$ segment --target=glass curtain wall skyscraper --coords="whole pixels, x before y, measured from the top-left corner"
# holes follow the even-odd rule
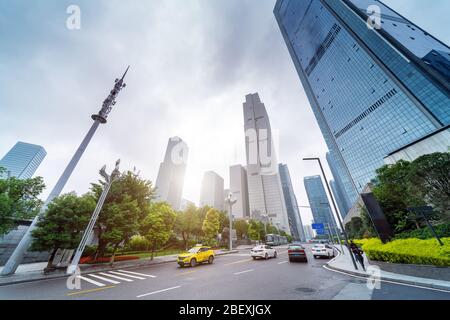
[[[220,211],[224,210],[224,179],[214,171],[209,171],[204,174],[202,181],[201,187],[200,202],[200,207],[208,206],[216,209]]]
[[[336,228],[336,222],[331,210],[330,204],[328,200],[328,197],[322,182],[321,176],[312,176],[304,178],[304,184],[312,213],[314,219],[314,223],[323,223],[326,229],[328,223],[332,229]]]
[[[450,48],[434,37],[381,2],[372,0],[277,0],[274,13],[322,133],[334,160],[335,171],[340,178],[347,197],[352,204],[357,200],[357,195],[374,176],[376,169],[383,165],[383,158],[391,152],[439,129],[450,123],[450,80],[449,76]],[[380,29],[367,22],[375,7],[380,11]]]
[[[39,166],[47,155],[47,153],[42,146],[21,142],[17,142],[14,146],[0,161],[0,166],[7,170],[6,171],[5,176],[10,175],[11,177],[15,177],[19,179],[27,179],[32,178]]]

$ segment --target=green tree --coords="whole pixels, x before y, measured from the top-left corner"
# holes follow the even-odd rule
[[[441,222],[450,222],[450,153],[432,153],[434,154],[425,155],[415,160],[411,163],[409,173],[407,176],[409,184],[409,192],[417,197],[422,199],[427,203],[433,206],[440,214]]]
[[[34,218],[39,212],[43,202],[37,198],[45,188],[42,177],[38,177],[30,179],[18,179],[14,177],[7,179],[1,178],[1,177],[5,175],[6,170],[0,166],[0,237],[16,227],[17,220],[26,220]]]
[[[104,257],[108,245],[112,246],[116,250],[120,244],[125,243],[134,235],[138,233],[140,225],[149,213],[149,203],[153,200],[155,192],[150,181],[141,179],[136,173],[129,171],[123,173],[112,185],[99,216],[96,224],[98,232],[98,245],[96,257]],[[91,189],[97,200],[99,198],[103,190],[104,181],[97,184],[92,184]]]
[[[215,209],[212,208],[207,211],[206,216],[203,222],[202,229],[204,235],[205,241],[208,244],[214,244],[217,236],[219,232],[220,225],[219,216],[219,212]]]
[[[247,234],[251,240],[261,241],[265,239],[265,228],[263,223],[259,221],[254,220],[250,220],[249,222]]]
[[[197,207],[194,205],[190,205],[182,212],[178,212],[177,215],[175,225],[175,232],[181,235],[184,243],[184,247],[187,251],[190,238],[194,235],[198,227],[197,227],[200,223],[200,221]]]
[[[68,193],[57,198],[51,203],[50,203],[47,210],[37,223],[37,228],[32,232],[33,240],[31,251],[51,251],[51,253],[46,270],[50,270],[52,261],[58,248],[65,249],[72,249],[77,248],[96,204],[94,198],[89,194],[79,197],[74,193]]]
[[[235,221],[234,222],[234,227],[236,230],[236,234],[238,239],[242,240],[247,238],[248,226],[249,226],[246,220],[237,220]]]
[[[151,259],[153,260],[154,256],[154,252],[160,248],[167,243],[173,233],[174,224],[176,220],[176,214],[169,204],[162,202],[160,203],[155,203],[150,205],[149,211],[147,216],[144,220],[141,227],[141,232],[150,243],[151,251]]]

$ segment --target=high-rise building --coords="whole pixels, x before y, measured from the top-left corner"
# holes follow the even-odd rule
[[[306,241],[308,241],[312,239],[314,239],[314,232],[311,225],[305,225],[304,228],[305,235],[306,239]]]
[[[311,176],[304,178],[304,183],[308,199],[314,220],[314,223],[320,224],[324,224],[326,229],[328,225],[332,228],[332,232],[337,227],[335,219],[332,213],[329,201],[322,180],[320,176]]]
[[[169,139],[164,160],[161,164],[156,182],[157,194],[157,201],[164,201],[170,204],[174,210],[179,210],[180,208],[183,190],[186,167],[189,149],[186,143],[180,137],[173,137]]]
[[[247,170],[241,165],[230,166],[230,188],[229,192],[231,192],[236,202],[233,206],[233,215],[237,218],[246,219],[250,218],[248,191]]]
[[[6,168],[5,176],[10,175],[11,177],[15,177],[19,179],[27,179],[32,178],[42,161],[46,157],[47,153],[42,146],[21,142],[17,142],[14,146],[0,161],[0,167]]]
[[[277,0],[274,12],[284,38],[327,145],[335,160],[335,166],[346,193],[353,204],[364,187],[375,175],[375,171],[384,164],[383,159],[389,154],[450,124],[450,48],[424,30],[378,0]],[[376,21],[375,25],[369,19]]]
[[[288,216],[291,234],[295,240],[305,242],[306,240],[302,221],[296,196],[295,195],[292,183],[288,166],[284,164],[279,164],[279,169],[281,182]]]
[[[204,174],[202,181],[201,187],[200,202],[200,207],[208,206],[216,209],[221,211],[224,210],[224,179],[219,175],[215,172],[209,171]]]
[[[351,199],[357,198],[358,194],[357,194],[355,189],[350,186],[346,189],[345,185],[340,173],[340,172],[344,171],[338,168],[339,161],[333,155],[330,151],[326,154],[326,158],[330,169],[334,179],[335,187],[334,185],[335,190],[333,190],[333,194],[340,198],[339,208],[342,218],[346,215],[352,206],[353,203]],[[345,190],[350,190],[353,192],[350,196]]]
[[[329,183],[335,200],[339,211],[340,216],[341,214],[342,219],[344,219],[350,209],[346,209],[344,206],[343,198],[343,194],[339,188],[337,184],[334,180],[331,180]]]
[[[249,200],[249,210],[252,217],[268,216],[269,220],[278,228],[288,233],[290,233],[286,207],[279,174],[271,127],[265,106],[261,101],[258,93],[246,95],[246,101],[243,106],[244,114],[246,140],[247,173]]]

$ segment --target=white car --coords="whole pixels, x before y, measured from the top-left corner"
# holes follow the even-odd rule
[[[272,257],[275,258],[277,257],[277,253],[275,249],[267,245],[258,245],[251,250],[251,255],[254,260],[255,260],[258,258],[268,259]]]
[[[313,246],[312,251],[314,258],[324,257],[331,258],[335,256],[334,248],[327,244],[317,244]]]

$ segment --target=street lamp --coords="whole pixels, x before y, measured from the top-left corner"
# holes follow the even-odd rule
[[[348,237],[346,232],[341,218],[334,198],[332,194],[330,185],[329,184],[324,170],[321,162],[320,158],[305,158],[302,160],[307,161],[317,161],[319,164],[322,174],[324,180],[327,187],[330,198],[331,198],[334,209],[337,214],[336,215],[338,219],[341,229],[344,235],[346,245],[349,250],[350,250],[348,241]],[[350,251],[350,254],[355,270],[358,270],[354,256],[353,256]]]
[[[225,200],[229,207],[229,249],[231,252],[232,248],[232,207],[237,201],[237,199],[233,198],[231,191]]]
[[[87,242],[90,238],[99,215],[111,186],[117,179],[120,175],[119,167],[120,163],[120,160],[118,160],[115,167],[114,171],[109,176],[106,172],[106,165],[99,171],[100,175],[104,178],[106,182],[104,186],[103,191],[100,197],[96,207],[92,215],[89,223],[84,233],[74,257],[70,265],[67,269],[67,274],[74,274],[77,269],[80,259],[87,244]]]

